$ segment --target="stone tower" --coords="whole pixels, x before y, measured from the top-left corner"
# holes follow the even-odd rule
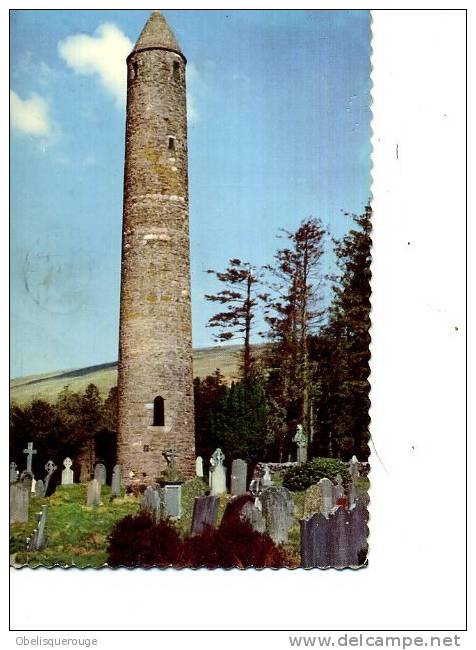
[[[187,132],[185,71],[186,60],[172,32],[161,13],[153,11],[127,61],[128,73],[120,321],[119,368],[118,462],[122,464],[125,480],[130,483],[151,483],[168,464],[163,453],[175,445],[176,452],[175,467],[188,477],[193,477],[195,466],[190,277],[188,207]]]

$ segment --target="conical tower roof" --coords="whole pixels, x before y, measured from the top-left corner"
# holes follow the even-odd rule
[[[172,31],[168,25],[163,15],[158,11],[153,11],[143,29],[134,47],[133,52],[137,52],[142,50],[155,49],[162,49],[174,51],[183,56],[181,49]]]

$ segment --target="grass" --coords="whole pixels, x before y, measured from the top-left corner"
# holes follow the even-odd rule
[[[97,386],[102,397],[106,398],[110,389],[117,384],[117,363],[114,362],[80,369],[53,372],[12,379],[10,383],[11,400],[19,404],[24,404],[38,398],[51,402],[55,401],[58,394],[66,384],[72,392],[83,392],[89,383],[93,383]],[[237,379],[240,360],[240,354],[241,346],[235,345],[193,349],[193,364],[194,376],[203,378],[214,373],[218,367],[228,383]]]

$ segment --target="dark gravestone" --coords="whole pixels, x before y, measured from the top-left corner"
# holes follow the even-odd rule
[[[239,495],[247,493],[247,464],[244,460],[240,459],[236,459],[232,461],[231,476],[231,495]]]
[[[234,521],[245,521],[249,523],[254,530],[261,533],[265,532],[265,522],[261,511],[255,504],[255,499],[249,494],[234,497],[227,505],[222,520],[221,525],[233,524]]]
[[[101,501],[101,485],[96,479],[92,479],[88,484],[87,493],[87,507],[96,507],[100,505]]]
[[[18,482],[10,485],[10,523],[24,523],[28,521],[29,500],[30,492],[22,483]]]
[[[266,531],[276,544],[285,543],[288,539],[288,530],[292,526],[294,519],[294,504],[292,494],[287,488],[281,487],[270,487],[263,490],[260,498],[263,515],[266,522]]]
[[[191,531],[192,535],[200,534],[206,525],[216,527],[219,504],[219,497],[215,495],[210,496],[196,497],[194,501],[192,520],[192,527]]]
[[[61,476],[59,471],[55,470],[45,478],[45,492],[44,497],[48,497],[55,493],[56,489],[61,481]]]
[[[326,517],[320,513],[306,519],[301,520],[301,567],[306,568],[325,568],[330,567],[339,568],[360,566],[365,562],[367,542],[367,524],[368,514],[365,503],[358,504],[351,510],[340,508]]]
[[[43,498],[45,495],[45,487],[44,483],[42,479],[40,479],[36,482],[35,487],[35,497],[39,498]]]
[[[173,519],[179,519],[182,513],[181,508],[181,485],[167,485],[163,488],[163,504],[165,517]]]

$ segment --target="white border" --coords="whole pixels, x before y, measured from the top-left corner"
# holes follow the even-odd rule
[[[464,626],[464,327],[465,65],[464,12],[452,11],[376,11],[373,15],[374,45],[374,218],[372,344],[372,429],[377,449],[385,467],[372,457],[371,550],[369,569],[356,572],[316,571],[212,571],[17,571],[12,574],[12,627],[42,629],[166,628],[263,629],[274,627],[293,629],[458,629]],[[178,648],[201,643],[195,634],[171,639]],[[251,641],[242,635],[227,635],[226,645],[233,648]],[[225,639],[207,634],[207,647],[221,647]],[[129,635],[115,636],[115,645],[134,642]],[[116,2],[101,6],[126,7],[128,3]],[[16,7],[33,7],[32,3],[16,2]],[[66,2],[47,4],[64,9]],[[7,43],[4,23],[2,43]],[[399,160],[394,156],[399,144]]]

